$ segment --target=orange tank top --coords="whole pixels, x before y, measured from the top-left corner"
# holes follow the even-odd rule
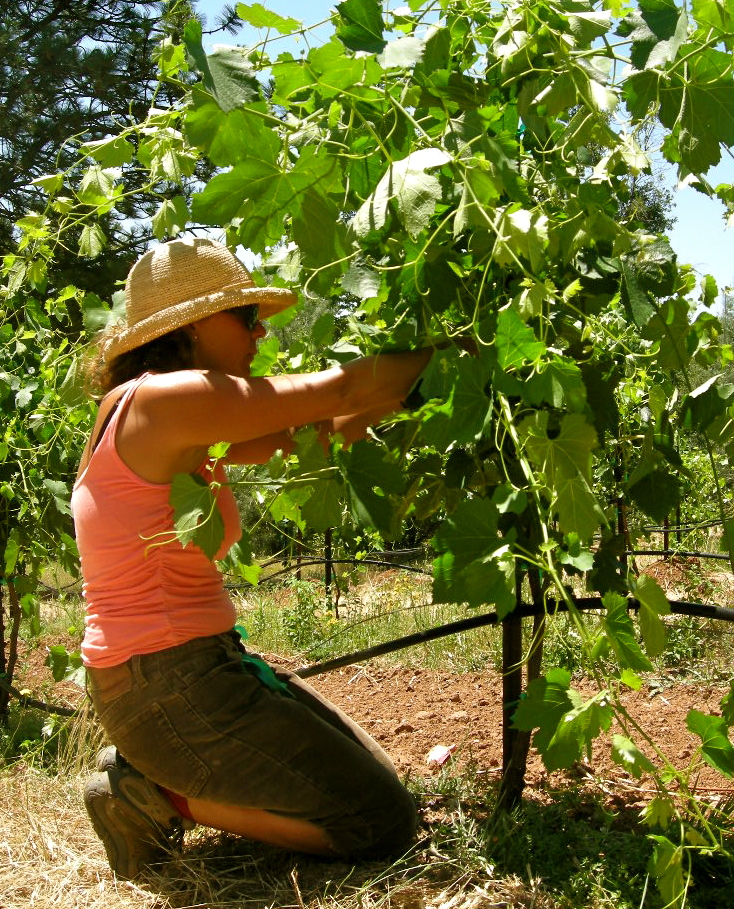
[[[198,637],[222,633],[235,625],[235,610],[217,566],[193,543],[183,547],[173,535],[173,510],[169,503],[170,484],[154,484],[139,477],[121,460],[115,445],[117,426],[147,373],[126,389],[88,464],[74,486],[71,502],[83,577],[83,594],[86,601],[85,632],[81,652],[85,665],[100,668],[114,666],[137,654],[152,653]],[[242,534],[237,506],[231,488],[224,484],[217,493],[217,503],[224,522],[225,538],[216,558],[221,559]],[[196,471],[207,480],[212,476],[208,460]],[[217,463],[212,477],[226,484],[223,467]]]

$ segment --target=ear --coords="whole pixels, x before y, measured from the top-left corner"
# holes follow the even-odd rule
[[[184,326],[180,329],[186,333],[193,344],[197,342],[198,338],[197,327],[196,328],[197,323],[191,323]]]

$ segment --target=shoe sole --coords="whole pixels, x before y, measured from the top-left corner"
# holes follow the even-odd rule
[[[165,859],[167,840],[166,834],[153,819],[147,817],[128,802],[119,785],[119,774],[114,769],[95,774],[85,786],[84,800],[93,828],[102,842],[111,868],[118,877],[129,880],[137,876],[145,867]],[[130,840],[136,841],[138,849],[130,849]]]

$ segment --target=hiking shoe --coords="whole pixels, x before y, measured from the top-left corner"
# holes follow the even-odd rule
[[[120,768],[126,766],[130,766],[114,745],[110,745],[103,748],[99,751],[96,757],[95,764],[98,771],[103,772],[111,768]]]
[[[118,750],[114,744],[101,748],[96,757],[95,762],[96,769],[103,772],[113,767],[118,769],[129,768],[131,771],[139,773],[126,759]]]
[[[183,832],[183,819],[153,783],[132,768],[108,765],[106,770],[94,774],[85,786],[84,797],[85,806],[95,831],[102,841],[111,868],[119,878],[133,879],[147,866],[163,861],[172,847],[180,844]]]
[[[124,770],[142,779],[147,779],[135,768],[125,758],[113,744],[101,749],[96,756],[95,765],[98,771],[104,772],[111,769]],[[190,818],[177,816],[177,823],[183,831],[192,829],[197,825]],[[175,812],[175,808],[171,807],[168,800],[155,785],[147,781],[154,788],[156,795],[161,796],[165,804],[171,811]],[[141,810],[146,811],[145,805],[138,806]]]

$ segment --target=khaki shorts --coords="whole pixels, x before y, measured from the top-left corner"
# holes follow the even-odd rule
[[[242,661],[242,645],[235,631],[198,639],[156,653],[134,657],[119,666],[105,669],[88,668],[88,691],[101,724],[112,741],[131,764],[157,784],[183,796],[201,798],[229,805],[263,809],[280,815],[307,820],[325,829],[338,853],[350,857],[374,857],[399,853],[409,847],[415,834],[416,814],[413,798],[399,780],[388,756],[364,730],[297,676],[281,669],[274,669],[293,696],[286,696],[265,686]]]

